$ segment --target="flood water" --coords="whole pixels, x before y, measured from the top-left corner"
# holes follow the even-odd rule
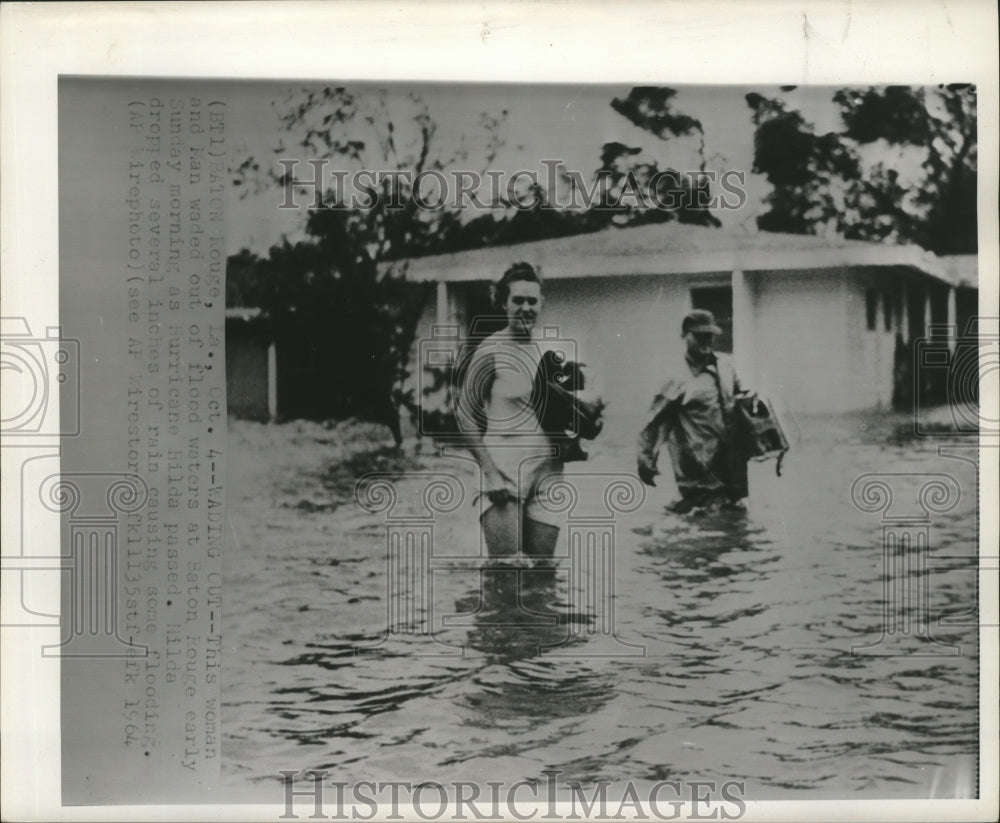
[[[612,589],[603,589],[568,552],[565,528],[556,572],[476,571],[479,534],[470,497],[476,478],[464,461],[420,454],[422,472],[455,472],[467,487],[465,501],[452,512],[435,515],[427,618],[435,634],[387,633],[386,513],[371,513],[351,504],[331,508],[301,501],[323,501],[324,483],[343,446],[317,430],[233,422],[229,510],[233,526],[225,556],[224,775],[242,798],[281,803],[278,770],[328,769],[331,780],[544,780],[543,769],[558,769],[564,781],[742,780],[747,799],[974,796],[978,736],[976,594],[976,473],[970,439],[916,439],[892,436],[898,420],[846,417],[798,423],[781,478],[772,463],[752,464],[749,512],[689,517],[668,514],[669,480],[652,490],[634,511],[607,514],[602,490],[634,467],[629,433],[590,446],[592,459],[571,469],[580,475],[572,528],[612,536]],[[877,471],[894,494],[889,516],[911,515],[903,531],[929,533],[928,565],[883,562],[883,515],[851,503],[855,478]],[[420,513],[420,493],[429,479],[409,476],[397,481],[399,515]],[[959,493],[925,497],[938,510],[922,525],[917,492],[932,476]],[[958,444],[957,458],[938,454],[947,443]]]

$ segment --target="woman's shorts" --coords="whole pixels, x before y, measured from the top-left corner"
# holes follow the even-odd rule
[[[553,497],[553,489],[563,480],[561,459],[555,455],[556,449],[547,441],[541,441],[537,436],[526,440],[523,436],[487,434],[483,442],[505,481],[505,488],[510,496],[517,499],[524,507],[525,516],[535,521],[561,527],[565,518],[565,513],[560,511],[557,503],[558,493]],[[484,494],[479,494],[476,501],[481,508],[480,516],[495,504]]]

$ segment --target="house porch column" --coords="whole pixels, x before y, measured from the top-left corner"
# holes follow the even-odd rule
[[[930,327],[933,321],[932,291],[929,284],[925,283],[922,285],[924,298],[924,307],[922,328],[918,330],[918,338],[930,339]]]
[[[756,343],[755,334],[754,303],[751,284],[747,274],[741,270],[733,270],[732,275],[732,310],[733,358],[737,365],[743,382],[745,386],[752,387],[756,385],[758,376],[756,372]]]
[[[911,343],[911,336],[909,326],[909,284],[905,278],[900,281],[900,287],[897,317],[897,328],[904,343]]]
[[[268,418],[269,422],[273,422],[277,419],[278,407],[277,384],[277,368],[276,343],[271,340],[267,350],[267,388]]]
[[[449,297],[447,285],[445,281],[441,280],[437,282],[436,303],[436,325],[443,326],[449,323]]]
[[[948,339],[949,350],[953,353],[955,350],[959,331],[957,328],[957,289],[953,286],[949,286],[947,297],[947,318],[946,322],[949,330]]]

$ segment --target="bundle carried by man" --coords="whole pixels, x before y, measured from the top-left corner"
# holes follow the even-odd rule
[[[782,461],[789,448],[789,443],[771,403],[755,394],[736,395],[733,410],[733,426],[737,447],[749,458],[760,462],[776,457],[776,475],[781,476]]]

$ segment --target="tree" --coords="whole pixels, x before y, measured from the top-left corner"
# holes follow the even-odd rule
[[[975,87],[968,84],[953,84],[932,89],[894,86],[862,91],[847,89],[839,91],[833,98],[841,107],[847,136],[862,145],[872,145],[882,140],[889,145],[915,147],[925,152],[922,162],[923,180],[913,193],[916,216],[904,223],[908,230],[907,239],[940,254],[977,253],[977,112]],[[878,180],[884,180],[891,186],[897,185],[891,171],[878,163],[879,174],[873,188],[878,189]]]
[[[247,155],[234,172],[234,183],[249,192],[280,186],[293,200],[322,206],[308,213],[305,241],[274,245],[265,260],[245,252],[231,257],[227,292],[231,304],[258,305],[271,315],[281,359],[283,415],[315,417],[357,414],[390,424],[397,441],[399,404],[414,410],[415,401],[402,391],[424,287],[404,282],[407,260],[417,256],[578,234],[608,227],[667,221],[719,225],[708,209],[709,184],[664,167],[640,149],[615,142],[604,144],[594,176],[598,198],[578,208],[562,208],[537,181],[517,193],[517,203],[504,197],[489,211],[468,220],[460,204],[444,199],[432,208],[422,199],[419,181],[478,158],[481,173],[487,171],[504,141],[501,132],[507,114],[481,113],[471,133],[441,137],[428,107],[419,96],[331,87],[294,90],[274,106],[283,137],[267,160]],[[610,101],[614,110],[664,143],[678,139],[695,144],[700,171],[705,170],[702,124],[673,107],[674,89],[636,86],[625,98]],[[366,193],[352,174],[374,169],[383,172],[378,180],[367,179],[369,198],[358,206],[357,195]],[[316,187],[304,183],[320,170],[331,171]]]
[[[622,227],[675,221],[682,223],[717,227],[722,224],[711,213],[711,189],[708,176],[683,173],[671,167],[661,168],[656,160],[643,158],[642,147],[631,147],[616,141],[602,145],[601,165],[594,175],[601,187],[600,201],[587,212],[586,223],[593,227],[588,230],[612,224]],[[703,160],[701,167],[691,172],[706,172]]]
[[[839,108],[841,128],[819,136],[812,125],[780,99],[750,93],[746,98],[756,130],[754,172],[765,174],[774,189],[766,199],[769,210],[758,217],[758,226],[764,230],[809,233],[832,231],[844,238],[914,244],[939,254],[975,254],[977,250],[977,202],[976,91],[973,86],[961,84],[933,88],[897,86],[841,89],[832,94],[832,102]],[[945,399],[944,370],[923,368],[913,340],[904,340],[897,330],[894,403],[899,408],[910,408],[914,381],[920,381],[922,399]],[[939,354],[946,359],[950,356],[946,346]]]
[[[664,87],[640,86],[632,88],[626,98],[614,98],[610,103],[612,109],[633,124],[660,140],[658,148],[676,141],[693,142],[698,168],[679,171],[671,166],[662,167],[654,152],[647,152],[641,147],[611,141],[601,146],[600,163],[592,179],[599,196],[584,212],[573,217],[577,231],[594,231],[611,225],[630,226],[669,221],[718,227],[721,223],[710,212],[711,187],[706,172],[705,137],[702,125],[697,119],[674,108],[675,89]]]
[[[430,209],[418,188],[422,172],[438,171],[470,155],[469,140],[463,136],[446,159],[437,152],[437,127],[425,103],[416,94],[391,101],[386,91],[360,94],[333,86],[293,91],[276,106],[282,131],[293,142],[294,150],[281,143],[273,149],[276,160],[296,155],[328,165],[304,166],[346,172],[379,169],[382,179],[371,181],[375,196],[358,206],[359,190],[335,174],[323,177],[318,192],[323,208],[308,212],[305,241],[275,245],[264,260],[245,252],[230,258],[228,297],[266,309],[272,318],[281,361],[283,414],[317,418],[353,415],[386,423],[400,444],[399,407],[407,399],[402,389],[417,324],[429,286],[405,281],[406,259],[435,249],[440,237],[454,233],[459,220],[447,199]],[[249,190],[278,186],[312,204],[317,191],[303,184],[292,164],[268,163],[248,155],[234,172],[234,183]],[[504,115],[480,115],[483,158],[489,164],[502,142],[498,134]]]
[[[398,412],[411,342],[428,292],[427,284],[412,283],[395,276],[379,276],[371,259],[344,259],[344,246],[333,251],[322,244],[306,241],[291,244],[286,240],[271,248],[267,258],[257,258],[245,251],[229,258],[230,271],[242,271],[244,276],[230,278],[243,304],[264,307],[268,312],[278,349],[282,415],[314,419],[353,416],[387,424],[397,444],[401,441]]]
[[[976,92],[973,86],[961,84],[933,88],[894,86],[864,89],[846,88],[834,92],[832,100],[839,108],[843,128],[822,135],[783,99],[753,93],[746,96],[754,127],[754,173],[764,174],[774,188],[766,200],[769,210],[757,218],[762,230],[820,234],[830,230],[846,238],[918,244],[939,254],[976,253]]]

